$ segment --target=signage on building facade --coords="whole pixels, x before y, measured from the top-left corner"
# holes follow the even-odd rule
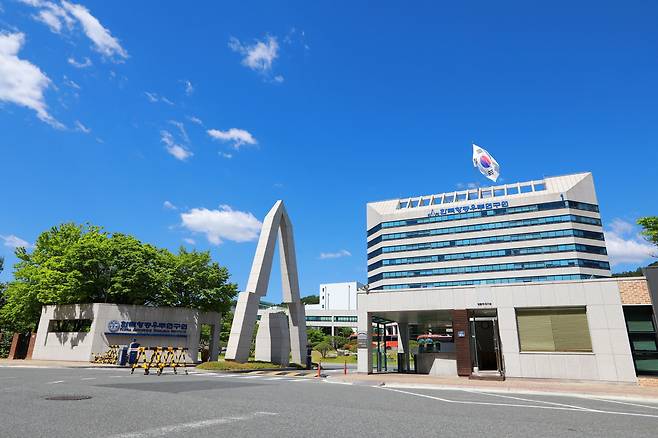
[[[112,320],[108,322],[107,328],[110,334],[143,335],[179,336],[187,336],[188,323],[151,321],[140,321]]]
[[[508,201],[499,201],[501,202],[480,203],[455,207],[436,209],[438,210],[433,209],[428,213],[428,217],[444,216],[445,215],[463,213],[487,210],[491,210],[501,208],[507,208],[509,205]]]
[[[367,332],[358,332],[357,337],[357,348],[368,348],[368,336]]]

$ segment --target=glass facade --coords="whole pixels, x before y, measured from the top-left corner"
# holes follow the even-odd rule
[[[562,245],[554,245],[506,249],[450,254],[400,258],[390,259],[385,259],[369,265],[368,270],[369,271],[385,266],[452,261],[463,260],[517,256],[566,252],[581,252],[593,254],[607,255],[606,247],[575,244],[564,244]]]
[[[559,260],[554,260],[512,263],[495,264],[468,266],[460,266],[419,270],[385,272],[369,277],[369,284],[383,279],[416,277],[445,275],[466,274],[488,272],[515,271],[539,269],[546,269],[570,267],[582,267],[594,269],[609,270],[610,268],[609,263],[595,260],[579,259],[563,259]]]
[[[382,247],[373,251],[368,254],[368,259],[373,258],[384,253],[390,253],[423,250],[441,248],[491,244],[532,240],[549,239],[563,237],[575,237],[603,241],[604,237],[603,233],[574,229],[552,231],[514,234],[510,235],[495,236],[435,242],[420,243],[403,245],[388,246]]]
[[[569,274],[565,275],[539,276],[504,278],[481,279],[471,280],[445,281],[421,283],[393,284],[374,288],[371,290],[392,290],[407,289],[426,288],[449,287],[469,286],[474,285],[503,284],[525,283],[532,282],[560,281],[579,280],[598,278],[604,278],[601,276],[595,276],[583,274]]]

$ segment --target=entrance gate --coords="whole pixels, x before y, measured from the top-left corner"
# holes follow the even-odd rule
[[[483,315],[479,315],[475,312],[469,319],[470,323],[472,360],[473,372],[474,375],[498,375],[502,376],[504,373],[498,326],[497,316],[495,310],[492,315],[491,313]]]

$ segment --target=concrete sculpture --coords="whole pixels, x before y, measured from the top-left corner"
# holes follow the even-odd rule
[[[240,293],[238,297],[225,358],[243,363],[248,360],[253,332],[256,321],[260,298],[266,295],[269,282],[277,235],[279,236],[279,248],[281,269],[283,302],[288,305],[288,322],[289,342],[293,363],[304,364],[307,344],[305,313],[300,297],[292,225],[282,200],[278,200],[264,219],[246,290]],[[261,341],[257,343],[256,357],[263,357],[269,354],[273,362],[281,353],[274,354],[270,352],[281,350],[281,345],[271,345],[274,339],[276,344],[280,339],[275,340],[270,329],[270,317],[268,317],[268,325],[269,337],[261,337]],[[287,366],[288,356],[281,363]],[[276,331],[281,334],[281,326]],[[269,338],[269,345],[265,339]]]

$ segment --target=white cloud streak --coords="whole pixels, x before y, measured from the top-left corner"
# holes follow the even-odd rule
[[[149,102],[154,103],[162,102],[172,106],[175,104],[172,101],[165,97],[153,92],[144,92],[145,95],[149,101]]]
[[[256,40],[253,45],[244,44],[234,37],[230,37],[228,45],[230,49],[243,55],[242,64],[247,67],[262,74],[266,74],[270,72],[274,61],[278,56],[279,45],[275,37],[268,36],[263,40]]]
[[[205,234],[207,239],[211,244],[218,245],[225,241],[244,242],[255,241],[258,237],[262,224],[252,213],[233,210],[229,205],[220,205],[218,209],[194,208],[186,212],[181,214],[181,223],[183,227],[193,232]]]
[[[0,33],[0,101],[10,102],[34,110],[39,119],[57,129],[64,129],[64,125],[55,119],[48,111],[44,95],[45,90],[51,85],[51,80],[35,65],[26,60],[18,58],[18,54],[25,41],[24,33]]]
[[[349,251],[343,249],[336,252],[322,252],[319,257],[319,258],[323,260],[328,259],[333,259],[345,257],[348,257],[352,255]]]
[[[66,1],[62,1],[63,8],[79,21],[82,26],[83,30],[86,35],[92,42],[96,51],[109,58],[118,57],[124,59],[128,57],[127,51],[122,47],[117,39],[111,35],[111,32],[100,23],[100,21],[91,14],[88,9],[81,5],[70,3]]]
[[[30,248],[33,246],[30,243],[12,234],[13,235],[0,235],[0,239],[4,240],[4,246],[14,249],[19,247]]]
[[[183,80],[182,82],[184,85],[185,90],[185,94],[189,96],[193,94],[195,89],[194,88],[193,84],[188,80]]]
[[[183,146],[177,143],[174,139],[173,135],[168,131],[162,129],[161,133],[161,142],[165,144],[165,148],[169,154],[173,156],[180,161],[184,161],[191,157],[193,153]]]
[[[606,244],[611,265],[626,264],[641,264],[647,261],[654,255],[658,254],[658,248],[645,240],[639,233],[636,226],[630,223],[620,219],[616,219],[611,222],[608,230],[604,231]]]
[[[82,62],[81,62],[70,56],[67,60],[68,63],[74,67],[80,69],[87,68],[93,65],[91,60],[87,57],[86,56]]]
[[[77,131],[87,134],[89,134],[93,131],[90,128],[86,127],[83,123],[78,120],[76,120],[75,123],[75,127]]]
[[[207,134],[212,138],[224,142],[232,142],[233,149],[239,150],[240,147],[246,144],[251,145],[257,144],[256,139],[252,135],[252,134],[245,130],[236,128],[231,128],[226,131],[222,131],[217,129],[211,129],[207,130]]]
[[[167,200],[165,200],[163,204],[163,208],[170,210],[176,210],[178,209],[176,205],[175,205],[171,202]]]

